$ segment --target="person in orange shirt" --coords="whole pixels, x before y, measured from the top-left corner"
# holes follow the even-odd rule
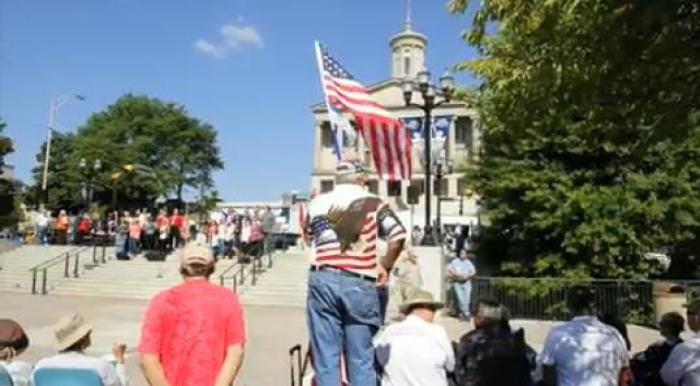
[[[69,219],[67,214],[65,210],[60,210],[59,215],[56,220],[55,224],[57,244],[63,245],[67,244],[67,233],[69,225]]]

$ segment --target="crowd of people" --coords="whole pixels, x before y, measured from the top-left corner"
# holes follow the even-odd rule
[[[164,255],[192,240],[209,245],[214,249],[215,256],[233,257],[239,251],[246,255],[261,253],[266,237],[275,231],[277,217],[270,207],[238,212],[232,209],[215,213],[204,220],[197,221],[193,216],[183,213],[176,208],[155,210],[143,209],[116,211],[103,215],[92,213],[71,214],[64,210],[58,210],[53,216],[50,210],[42,210],[30,211],[17,236],[17,240],[22,243],[47,245],[52,244],[64,245],[69,244],[83,245],[96,240],[115,244],[118,258],[127,259],[136,257],[147,251],[155,251]]]

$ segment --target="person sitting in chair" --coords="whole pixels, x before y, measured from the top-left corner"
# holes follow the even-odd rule
[[[41,360],[35,365],[34,375],[38,370],[52,368],[94,370],[102,380],[103,386],[127,386],[125,366],[125,357],[126,345],[118,343],[113,344],[112,352],[116,360],[115,367],[103,359],[87,356],[84,351],[91,345],[92,326],[86,323],[82,316],[76,312],[60,319],[54,329],[59,354]]]

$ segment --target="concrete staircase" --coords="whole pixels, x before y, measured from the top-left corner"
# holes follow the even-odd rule
[[[114,260],[109,261],[106,265],[96,266],[84,272],[79,279],[64,281],[49,293],[55,295],[99,297],[144,300],[150,300],[155,294],[183,281],[179,272],[179,261],[177,256],[170,255],[162,262],[149,261],[139,258],[130,261]],[[220,260],[217,264],[216,271],[221,272],[234,263],[230,260]]]
[[[26,245],[0,253],[0,292],[12,292],[31,293],[32,275],[29,269],[47,260],[75,249],[75,246],[48,246]],[[54,284],[64,279],[64,265],[61,263],[47,270],[47,283]],[[82,252],[80,262],[88,261],[92,262],[91,257],[92,249]],[[37,275],[37,288],[41,289],[41,274]],[[71,257],[71,273],[73,268],[74,261]]]
[[[307,252],[290,251],[285,253],[278,253],[273,256],[273,268],[265,271],[259,278],[255,286],[248,285],[240,291],[241,302],[246,305],[275,306],[298,307],[304,307],[306,296],[306,287],[309,264]]]

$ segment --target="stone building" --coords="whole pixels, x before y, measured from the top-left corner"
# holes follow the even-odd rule
[[[453,221],[465,223],[464,218],[475,219],[476,213],[475,199],[465,195],[464,182],[457,173],[450,173],[448,165],[459,166],[471,161],[477,156],[480,145],[480,136],[476,111],[457,100],[437,107],[433,112],[434,117],[446,116],[451,117],[442,154],[444,176],[440,182],[443,223],[448,223],[450,217],[461,217],[461,221]],[[401,84],[404,78],[414,78],[419,71],[425,67],[428,40],[426,36],[414,30],[408,16],[404,28],[389,39],[390,71],[390,78],[366,86],[376,100],[399,118],[423,118],[423,110],[405,105]],[[334,185],[334,170],[337,163],[333,150],[331,127],[325,103],[321,102],[313,106],[315,140],[311,191],[324,192],[331,190]],[[378,179],[376,173],[370,173],[368,189],[386,199],[399,211],[409,209],[408,191],[409,185],[414,186],[419,195],[416,211],[423,207],[425,202],[424,171],[421,161],[424,154],[418,154],[417,146],[413,146],[413,174],[410,182],[391,182]],[[374,170],[371,156],[363,141],[359,140],[355,150],[370,171]],[[432,207],[436,208],[435,193],[438,183],[433,173]],[[417,211],[414,224],[419,225],[423,223],[423,216]],[[414,93],[413,101],[421,102],[419,93]]]

